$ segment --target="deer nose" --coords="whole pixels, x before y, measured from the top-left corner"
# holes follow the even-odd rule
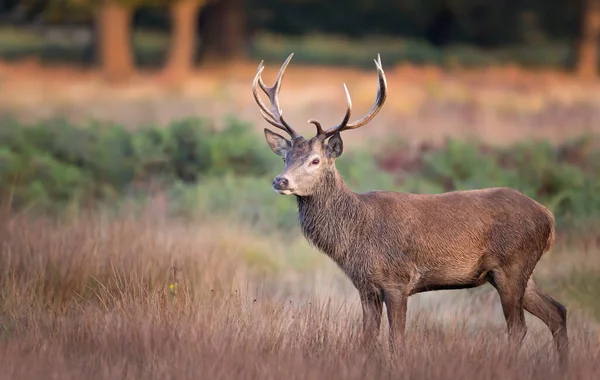
[[[281,177],[277,176],[273,181],[273,187],[278,190],[282,190],[286,189],[289,184],[289,182],[285,177]]]

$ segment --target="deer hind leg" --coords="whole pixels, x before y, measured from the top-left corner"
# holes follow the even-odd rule
[[[524,315],[524,296],[527,278],[522,279],[520,275],[512,276],[507,275],[506,271],[502,270],[497,270],[492,273],[492,277],[490,283],[495,287],[499,294],[505,319],[506,320],[509,342],[515,349],[519,349],[527,332],[527,328]]]
[[[373,290],[371,291],[363,291],[359,293],[363,312],[363,344],[369,347],[373,345],[380,332],[382,312],[383,308],[383,299],[380,291]]]
[[[402,348],[404,341],[407,311],[408,295],[402,290],[393,288],[384,290],[384,300],[386,307],[389,325],[389,339],[390,351],[392,354],[396,353],[398,348]]]
[[[535,316],[548,326],[552,334],[555,346],[559,356],[559,362],[562,367],[566,367],[568,364],[569,346],[566,321],[567,319],[567,311],[565,306],[539,290],[531,277],[530,277],[527,283],[524,299],[524,309]]]

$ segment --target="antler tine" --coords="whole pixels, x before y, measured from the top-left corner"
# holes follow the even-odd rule
[[[256,75],[253,82],[253,94],[255,99],[260,107],[263,118],[272,125],[287,132],[293,138],[300,136],[283,118],[281,109],[280,109],[278,96],[281,86],[281,80],[284,75],[286,69],[294,54],[295,53],[291,53],[281,67],[278,74],[274,85],[271,87],[266,86],[263,81],[261,75],[264,68],[264,61],[261,61]],[[259,97],[257,85],[257,83],[268,96],[271,104],[271,110],[269,110]]]
[[[376,100],[374,105],[367,115],[360,119],[352,123],[348,123],[351,113],[352,104],[350,95],[345,84],[344,85],[344,89],[346,94],[347,106],[347,111],[341,123],[336,126],[324,131],[320,128],[320,124],[311,119],[307,122],[317,125],[317,137],[322,141],[338,132],[362,127],[372,120],[380,111],[387,97],[387,81],[381,63],[380,55],[379,53],[376,60],[374,60],[378,73],[378,88]]]
[[[279,71],[274,84],[272,87],[267,87],[262,80],[262,77],[259,77],[259,84],[263,91],[268,95],[272,105],[272,114],[275,120],[279,119],[284,126],[289,130],[290,134],[294,137],[299,136],[294,129],[283,120],[282,111],[279,105],[279,93],[281,86],[281,81],[284,75],[285,71],[291,60],[294,54],[295,53],[291,53],[282,65]]]
[[[268,108],[260,98],[258,91],[257,85],[261,79],[261,75],[264,68],[264,61],[261,61],[258,67],[257,73],[254,78],[252,86],[253,94],[255,100],[261,109],[261,113],[265,118],[269,117],[272,121],[276,122],[276,121]],[[283,126],[279,126],[280,128]]]
[[[267,114],[262,110],[261,109],[261,114],[266,121],[270,124],[278,128],[283,130],[289,134],[293,137],[295,137],[295,135],[286,128],[285,125],[272,119],[272,117],[268,114]]]
[[[341,123],[336,126],[324,131],[321,127],[320,123],[317,121],[312,119],[307,122],[314,124],[317,128],[317,138],[323,141],[337,132],[342,131],[347,124],[349,120],[351,115],[352,105],[352,101],[349,92],[345,83],[343,84],[346,97],[347,105],[347,109],[344,118]]]
[[[383,70],[381,61],[379,53],[376,61],[374,60],[377,67],[378,75],[378,90],[376,99],[375,103],[370,112],[361,119],[350,124],[346,125],[344,129],[353,129],[361,127],[369,122],[378,114],[382,107],[387,97],[387,83],[384,71]]]

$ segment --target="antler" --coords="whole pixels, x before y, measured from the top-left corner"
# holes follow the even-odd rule
[[[327,130],[323,130],[321,124],[317,121],[313,119],[308,120],[307,123],[311,123],[315,125],[317,130],[317,138],[322,141],[338,132],[362,127],[373,119],[381,109],[386,99],[387,93],[387,83],[380,59],[380,55],[378,53],[377,60],[374,60],[378,71],[378,89],[376,101],[370,112],[361,119],[352,123],[348,123],[351,115],[352,102],[347,88],[344,82],[344,88],[346,96],[347,106],[347,110],[343,120],[340,124]]]
[[[293,138],[300,136],[283,118],[281,109],[279,105],[279,101],[278,97],[281,84],[281,80],[288,65],[295,53],[291,53],[281,67],[276,79],[275,84],[271,87],[267,87],[263,81],[261,75],[264,68],[264,61],[260,62],[257,73],[252,84],[254,98],[261,109],[261,113],[264,119],[273,126],[285,131]],[[257,83],[269,98],[271,105],[271,110],[269,110],[262,100],[259,98]]]

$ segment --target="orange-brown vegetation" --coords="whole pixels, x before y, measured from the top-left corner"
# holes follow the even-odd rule
[[[385,337],[380,337],[380,345],[374,352],[364,352],[357,343],[360,332],[360,306],[353,294],[348,300],[341,287],[305,286],[315,280],[315,273],[334,282],[344,282],[325,261],[304,273],[283,262],[289,254],[289,242],[256,237],[246,228],[212,222],[184,222],[146,214],[141,217],[104,215],[92,213],[61,221],[24,215],[2,216],[0,230],[0,379],[77,378],[108,379],[198,379],[260,379],[397,378],[424,379],[470,378],[489,379],[592,379],[600,369],[600,336],[595,325],[570,305],[569,321],[571,337],[571,369],[565,378],[558,373],[549,333],[541,324],[528,319],[529,333],[521,352],[508,352],[505,343],[505,331],[497,299],[473,294],[459,302],[463,316],[449,314],[457,299],[448,294],[439,297],[454,301],[425,310],[416,308],[409,320],[406,348],[397,358],[389,357]],[[540,276],[567,270],[560,260],[575,266],[573,257],[558,255],[542,266]],[[272,259],[271,271],[258,271],[247,260],[261,254]]]
[[[32,215],[0,215],[0,379],[117,379],[242,379],[408,378],[413,379],[593,379],[600,370],[600,329],[587,306],[594,305],[598,317],[597,292],[600,242],[597,231],[558,240],[554,248],[543,257],[534,275],[540,287],[567,305],[572,367],[564,377],[557,370],[551,337],[545,325],[530,315],[526,315],[529,331],[521,352],[506,350],[506,330],[499,299],[491,287],[467,291],[434,292],[410,298],[406,348],[398,357],[389,358],[385,312],[377,350],[365,353],[357,344],[361,329],[361,308],[355,289],[329,259],[308,246],[301,236],[258,235],[253,228],[203,215],[200,219],[183,220],[159,215],[156,209],[141,216],[127,210],[116,213],[93,212],[57,219]],[[553,72],[529,73],[513,67],[450,72],[432,68],[388,67],[382,55],[390,92],[385,107],[369,127],[346,134],[344,143],[364,143],[366,135],[380,138],[394,135],[411,140],[439,141],[447,136],[475,136],[490,144],[503,144],[539,136],[556,142],[586,132],[599,133],[600,84]],[[259,61],[200,67],[178,88],[168,88],[157,73],[139,72],[126,84],[118,87],[105,83],[98,72],[70,67],[40,67],[34,60],[28,64],[0,64],[0,112],[28,120],[57,116],[87,122],[91,118],[121,122],[133,128],[140,124],[165,125],[171,120],[193,116],[220,117],[230,113],[253,122],[257,132],[265,127],[251,94],[251,83]],[[372,70],[297,66],[289,67],[280,101],[287,120],[304,134],[314,133],[314,126],[304,124],[309,117],[321,120],[327,127],[338,123],[344,114],[343,81],[352,93],[355,114],[364,114],[373,104],[376,87]],[[393,172],[410,171],[411,166],[422,164],[395,144],[397,151],[381,157],[380,165]],[[280,62],[267,63],[263,78],[271,85]],[[417,155],[424,151],[415,144]]]
[[[566,73],[546,70],[530,71],[511,66],[473,70],[443,70],[433,67],[418,67],[407,65],[389,67],[383,55],[382,61],[388,80],[389,94],[386,106],[377,117],[372,128],[354,131],[345,138],[348,143],[363,142],[366,137],[380,138],[392,135],[409,140],[423,140],[438,142],[449,136],[476,137],[491,144],[504,144],[531,138],[543,138],[556,142],[585,133],[600,133],[597,120],[600,107],[600,82],[584,81]],[[70,67],[42,67],[33,61],[28,64],[0,64],[0,105],[3,112],[17,115],[28,120],[59,116],[86,122],[91,118],[119,122],[133,127],[143,124],[166,124],[172,120],[191,116],[222,117],[230,113],[254,123],[259,132],[265,125],[251,98],[251,83],[258,64],[258,60],[223,64],[211,64],[199,67],[180,86],[170,87],[164,76],[153,72],[140,72],[126,84],[114,86],[103,81],[98,72]],[[298,63],[287,71],[281,102],[286,118],[304,134],[313,133],[313,128],[305,121],[314,118],[329,126],[337,124],[343,116],[345,107],[342,83],[346,83],[353,97],[354,113],[363,114],[372,106],[377,85],[370,65],[368,70],[303,65]],[[280,64],[267,61],[263,76],[267,84],[272,83]]]

